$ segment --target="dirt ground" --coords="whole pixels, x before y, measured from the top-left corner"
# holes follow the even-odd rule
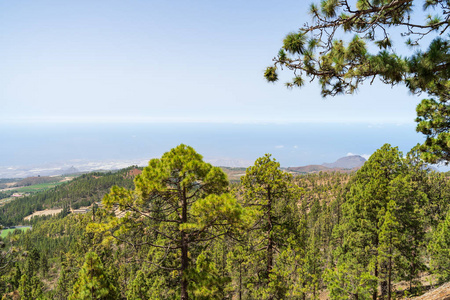
[[[433,289],[421,296],[410,298],[412,300],[450,300],[450,282],[449,282],[440,286],[435,289]]]
[[[30,220],[32,217],[37,216],[42,216],[55,215],[61,212],[63,210],[61,209],[48,209],[41,211],[37,211],[30,215],[24,218],[24,220]]]

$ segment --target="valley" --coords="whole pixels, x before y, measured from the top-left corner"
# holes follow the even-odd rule
[[[364,251],[378,250],[377,260],[390,262],[384,251],[392,251],[398,260],[387,264],[393,273],[390,289],[400,297],[419,296],[445,281],[446,271],[440,267],[450,263],[436,242],[441,234],[447,234],[448,205],[450,181],[447,175],[411,164],[396,149],[386,145],[367,161],[356,157],[345,157],[334,164],[288,168],[283,168],[269,155],[258,158],[250,168],[214,167],[196,158],[194,150],[181,145],[143,169],[135,166],[111,172],[93,172],[67,178],[54,187],[25,195],[0,206],[0,225],[17,227],[21,225],[32,226],[32,230],[13,228],[2,231],[2,237],[8,248],[15,247],[29,253],[39,263],[34,271],[26,269],[31,262],[28,258],[20,260],[1,275],[9,284],[0,287],[8,294],[26,287],[24,282],[14,281],[14,272],[26,272],[40,285],[27,287],[46,297],[65,299],[74,292],[89,258],[109,271],[103,271],[110,282],[108,293],[115,299],[134,299],[138,294],[150,299],[155,295],[178,295],[180,280],[171,281],[174,275],[166,269],[180,268],[183,256],[179,249],[180,227],[170,225],[180,220],[178,214],[170,213],[184,208],[171,200],[180,197],[176,182],[186,182],[188,199],[196,199],[188,205],[186,229],[196,239],[189,242],[188,266],[196,267],[189,272],[188,286],[195,291],[198,283],[204,288],[210,286],[200,279],[214,280],[217,289],[209,291],[220,298],[242,295],[242,299],[253,299],[264,293],[283,293],[281,299],[295,299],[299,295],[308,299],[327,299],[344,287],[344,293],[351,293],[355,282],[359,282],[358,272],[364,272],[375,280],[371,258]],[[361,234],[367,228],[350,225],[362,221],[385,224],[378,232]],[[368,295],[381,290],[373,280],[359,287],[360,295]],[[384,167],[389,168],[390,182],[373,185]],[[385,241],[386,234],[402,241],[414,241],[420,234],[420,241],[410,243],[406,249],[403,243]],[[46,179],[33,178],[8,182],[19,187],[18,182],[29,182],[31,187]],[[366,207],[367,201],[378,214],[353,213]],[[257,278],[256,274],[264,274],[269,266],[276,277]],[[283,289],[277,291],[267,286],[267,278]],[[371,244],[375,239],[365,239],[370,233],[378,236],[382,243]],[[401,260],[418,265],[414,269],[404,266]],[[386,227],[392,220],[404,226]],[[163,279],[168,281],[159,287],[152,284]],[[271,230],[267,225],[270,220],[278,220]],[[392,209],[392,199],[396,200],[397,210]],[[388,276],[386,272],[378,277],[381,281]],[[342,275],[349,284],[342,287]],[[267,249],[277,249],[270,256]],[[410,256],[411,250],[421,255]],[[145,257],[150,254],[155,257],[149,260]],[[372,188],[383,193],[380,197]],[[359,248],[360,243],[366,244],[365,248]],[[271,264],[260,264],[268,259]],[[351,165],[342,165],[349,160]],[[442,290],[433,293],[442,295]],[[174,257],[168,261],[165,256]]]

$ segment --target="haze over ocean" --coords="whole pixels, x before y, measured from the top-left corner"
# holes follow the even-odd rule
[[[0,69],[0,174],[10,166],[37,166],[54,163],[76,166],[74,161],[143,160],[158,157],[180,143],[189,144],[212,163],[236,160],[233,164],[251,164],[260,156],[270,152],[284,167],[332,162],[348,153],[369,155],[385,143],[397,146],[405,153],[424,138],[415,132],[416,106],[424,96],[410,94],[405,86],[392,88],[378,81],[360,87],[355,95],[343,95],[322,99],[318,82],[308,83],[300,89],[289,90],[282,84],[293,76],[288,72],[280,73],[280,84],[268,84],[262,75],[282,45],[283,37],[311,19],[307,2],[288,0],[276,6],[273,1],[120,1],[48,1],[44,3],[26,0],[0,2],[0,54],[2,65]]]
[[[397,125],[393,124],[331,123],[245,124],[217,123],[45,123],[2,123],[0,133],[0,166],[29,165],[38,165],[50,163],[65,163],[75,160],[100,161],[111,160],[147,159],[158,157],[180,143],[191,145],[207,159],[232,159],[250,163],[266,153],[271,153],[284,167],[331,162],[350,153],[368,156],[385,143],[397,146],[405,153],[416,144],[423,141],[423,137],[415,132],[414,124]]]

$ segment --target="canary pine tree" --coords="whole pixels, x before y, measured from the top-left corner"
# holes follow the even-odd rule
[[[378,254],[380,246],[380,227],[383,223],[381,219],[381,212],[387,208],[389,201],[389,186],[392,181],[405,170],[404,164],[400,153],[397,148],[393,148],[387,144],[380,149],[376,151],[356,174],[343,209],[344,212],[343,221],[337,230],[342,239],[342,244],[338,249],[337,253],[338,259],[338,268],[344,268],[339,266],[341,263],[346,268],[350,268],[349,273],[354,274],[352,279],[357,281],[350,284],[352,286],[357,285],[361,278],[366,278],[370,275],[378,279],[381,273],[384,269],[384,263],[380,263],[378,259]],[[380,284],[383,290],[388,282],[386,279],[382,279]],[[377,289],[373,287],[372,294],[374,300],[377,298]]]
[[[71,300],[80,300],[99,299],[105,300],[110,299],[114,299],[112,292],[113,288],[106,275],[104,269],[102,262],[96,253],[92,252],[88,252],[85,257],[85,261],[78,275],[78,279],[75,283],[72,295],[68,298]]]
[[[242,209],[234,197],[227,193],[228,181],[226,175],[221,169],[203,161],[202,156],[191,147],[183,145],[179,145],[163,155],[160,159],[152,159],[142,173],[135,178],[135,190],[130,190],[113,186],[110,193],[103,199],[104,206],[111,211],[109,222],[102,224],[92,224],[92,230],[107,232],[111,237],[135,250],[144,247],[149,247],[149,253],[146,259],[148,263],[162,271],[171,273],[170,277],[174,279],[174,273],[178,286],[176,292],[182,300],[188,300],[191,280],[199,279],[197,272],[199,266],[195,261],[201,253],[201,249],[219,237],[227,234],[234,229],[234,225],[238,224],[243,213]],[[169,280],[164,276],[153,282],[155,286],[159,286],[156,282]],[[119,212],[123,215],[119,218],[114,215]],[[204,267],[211,268],[210,264],[203,264]],[[166,287],[166,293],[171,293]],[[209,282],[204,277],[204,282]]]
[[[349,183],[350,189],[346,195],[346,200],[343,206],[343,215],[341,223],[335,228],[334,234],[337,239],[341,241],[335,252],[337,263],[334,274],[329,270],[330,292],[343,297],[358,293],[360,297],[367,299],[367,289],[372,289],[372,299],[377,299],[379,287],[382,299],[391,299],[393,294],[393,281],[406,280],[410,283],[410,291],[420,272],[427,270],[421,253],[426,249],[424,244],[427,222],[424,208],[427,203],[425,181],[427,172],[415,153],[410,153],[406,159],[398,149],[386,144],[374,153]],[[337,284],[339,278],[343,275],[348,284],[345,289],[341,289]],[[365,285],[361,284],[361,280],[366,281]],[[373,285],[374,280],[380,286]],[[368,288],[362,291],[363,285]]]
[[[287,83],[287,87],[300,87],[304,85],[306,77],[319,80],[323,96],[354,93],[364,81],[372,82],[377,77],[384,83],[390,85],[404,84],[413,94],[426,93],[430,98],[423,100],[417,107],[417,131],[423,133],[427,138],[420,148],[423,153],[423,158],[430,162],[450,161],[450,126],[448,120],[450,116],[450,47],[449,35],[450,2],[446,0],[363,0],[352,1],[322,0],[319,5],[313,3],[309,8],[313,20],[294,32],[288,34],[283,41],[283,45],[274,59],[274,64],[265,70],[265,78],[270,82],[278,81],[278,70],[284,68],[294,71],[294,78]],[[398,54],[398,48],[393,45],[402,40],[414,51],[403,50],[403,55]],[[420,12],[421,7],[424,13]]]
[[[300,190],[294,183],[291,174],[285,172],[280,169],[280,164],[267,153],[265,156],[258,158],[253,166],[249,167],[246,171],[246,175],[241,178],[242,185],[244,190],[244,206],[251,210],[255,219],[250,239],[251,239],[250,255],[257,261],[261,260],[265,262],[265,266],[254,264],[255,272],[258,273],[258,280],[253,283],[255,296],[261,299],[275,299],[283,298],[287,291],[287,287],[285,279],[282,273],[274,272],[274,267],[276,263],[276,253],[281,251],[286,244],[286,239],[297,228],[294,224],[298,215],[297,203],[299,198]]]
[[[438,225],[437,230],[433,233],[433,237],[428,247],[431,254],[431,266],[434,272],[438,277],[441,282],[444,282],[450,280],[450,219],[450,209],[447,213],[445,220]]]

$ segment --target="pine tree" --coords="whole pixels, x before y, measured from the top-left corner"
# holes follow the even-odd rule
[[[341,270],[339,264],[343,264],[352,269],[351,273],[355,274],[354,279],[359,281],[361,277],[366,278],[367,272],[377,278],[380,277],[381,267],[377,258],[380,245],[380,212],[386,209],[389,202],[389,186],[392,180],[405,171],[405,166],[400,153],[397,148],[393,148],[387,144],[375,152],[357,173],[351,183],[351,187],[347,197],[348,197],[343,209],[344,213],[342,224],[337,228],[337,235],[341,237],[342,243],[337,252],[338,260],[337,270]],[[377,291],[375,288],[372,292],[374,300],[377,298]],[[385,286],[387,282],[384,278],[381,282],[381,286]]]
[[[380,282],[381,298],[392,299],[392,282],[396,279],[410,281],[410,290],[419,273],[426,269],[423,259],[420,254],[424,249],[424,240],[427,222],[424,211],[427,201],[425,178],[426,172],[421,161],[417,159],[417,153],[410,153],[407,158],[403,158],[401,152],[387,144],[375,152],[358,172],[349,184],[350,188],[346,195],[347,199],[343,206],[343,220],[333,233],[341,242],[335,253],[337,260],[337,271],[343,263],[347,268],[355,269],[356,275],[354,279],[358,280],[358,274],[363,275],[366,271]],[[377,298],[377,291],[374,287],[372,294],[372,300]]]
[[[41,299],[41,298],[43,291],[43,284],[36,275],[30,276],[32,277],[27,276],[27,274],[23,274],[20,280],[18,290],[20,295],[22,299]]]
[[[147,292],[147,286],[145,274],[142,270],[138,270],[134,279],[131,283],[128,290],[127,291],[127,298],[129,299],[142,300],[148,299]]]
[[[239,300],[246,299],[248,291],[246,288],[246,286],[248,275],[249,256],[247,255],[248,251],[247,247],[249,243],[243,242],[244,243],[239,243],[233,246],[231,250],[227,255],[227,271],[230,275],[232,280],[230,288],[232,294],[236,295],[235,297]]]
[[[391,299],[392,287],[394,273],[394,261],[398,255],[397,250],[399,246],[400,225],[395,216],[396,204],[392,199],[388,204],[386,210],[383,207],[380,212],[381,217],[379,223],[379,237],[378,258],[378,264],[380,267],[380,278],[382,278],[382,295],[386,295],[389,300]]]
[[[31,295],[32,287],[31,287],[29,278],[25,273],[21,278],[19,283],[19,287],[18,290],[21,297],[21,298],[26,299],[31,299]]]
[[[424,159],[433,163],[450,160],[450,126],[447,120],[450,115],[449,103],[450,97],[450,41],[448,37],[449,28],[450,4],[448,0],[428,0],[424,1],[414,0],[361,0],[353,1],[321,0],[320,5],[312,4],[309,11],[313,19],[311,23],[307,23],[296,32],[289,33],[285,38],[282,46],[274,60],[274,65],[267,68],[264,75],[267,80],[273,82],[278,80],[278,70],[283,68],[294,71],[294,78],[287,83],[287,87],[300,87],[304,85],[307,77],[319,80],[323,96],[354,93],[364,81],[372,82],[377,76],[384,84],[395,85],[404,84],[413,94],[426,93],[431,98],[423,100],[417,107],[417,131],[426,135],[426,140],[420,147]],[[398,54],[394,44],[399,41],[416,50],[411,54],[407,52],[403,55]]]
[[[450,280],[450,210],[449,210],[444,221],[439,224],[437,230],[433,233],[433,237],[428,247],[428,249],[431,255],[431,266],[433,271],[438,277],[441,282],[444,282]]]
[[[405,280],[409,282],[409,288],[411,293],[413,284],[421,283],[418,279],[420,273],[427,270],[425,263],[424,258],[421,254],[425,247],[426,241],[425,237],[427,229],[427,221],[425,217],[425,209],[427,201],[427,195],[422,191],[423,185],[422,170],[414,170],[408,163],[408,171],[404,174],[400,175],[391,182],[390,187],[389,197],[392,204],[391,211],[385,210],[390,213],[391,222],[395,221],[398,225],[395,226],[395,237],[396,241],[394,245],[395,259],[393,261],[395,268],[394,273],[399,280]]]
[[[67,272],[65,266],[62,266],[55,291],[55,298],[60,300],[67,299],[69,297],[71,290],[68,285],[69,285],[67,276]]]
[[[220,272],[212,258],[214,257],[210,251],[202,251],[201,254],[197,256],[195,269],[192,269],[190,277],[192,294],[194,295],[194,299],[202,300],[215,299],[219,300],[223,298],[223,287],[229,280],[228,276],[223,276]]]
[[[283,280],[278,273],[274,272],[274,267],[276,263],[276,253],[281,250],[285,242],[286,234],[291,230],[294,232],[295,228],[292,222],[298,214],[297,203],[300,191],[293,181],[292,175],[280,170],[280,164],[268,154],[256,160],[254,166],[247,168],[246,175],[241,178],[244,194],[244,205],[252,210],[255,218],[255,221],[253,226],[254,230],[250,241],[253,246],[249,255],[253,256],[256,261],[260,260],[265,261],[265,268],[261,270],[259,265],[255,265],[258,278],[256,282],[254,291],[259,299],[267,299],[282,298],[286,291],[286,286]]]
[[[370,272],[366,270],[365,266],[361,265],[355,257],[349,255],[342,260],[338,262],[337,266],[333,269],[327,269],[325,277],[328,284],[327,288],[330,293],[330,298],[334,300],[345,300],[350,299],[365,300],[372,299],[373,290],[377,288],[377,277],[373,276]]]
[[[40,256],[39,267],[40,269],[43,277],[45,277],[47,275],[49,266],[48,263],[47,255],[48,254],[44,253]]]
[[[85,257],[85,261],[80,271],[79,270],[78,278],[74,286],[72,295],[68,298],[71,300],[94,299],[112,299],[110,291],[112,288],[109,283],[105,274],[102,262],[99,258],[96,253],[92,252],[88,252]]]
[[[123,215],[120,219],[112,215],[109,222],[105,224],[92,225],[93,230],[109,232],[111,237],[136,249],[150,247],[148,258],[150,264],[172,274],[177,273],[176,277],[179,283],[179,291],[181,300],[187,300],[189,295],[190,269],[194,267],[196,256],[200,254],[196,249],[233,230],[233,225],[239,223],[243,213],[242,209],[231,195],[226,193],[228,182],[225,174],[221,169],[204,162],[201,155],[195,152],[194,148],[183,145],[179,146],[164,154],[161,159],[152,159],[140,175],[135,178],[135,190],[113,187],[110,194],[106,195],[103,201],[106,208],[113,212],[119,209]]]

